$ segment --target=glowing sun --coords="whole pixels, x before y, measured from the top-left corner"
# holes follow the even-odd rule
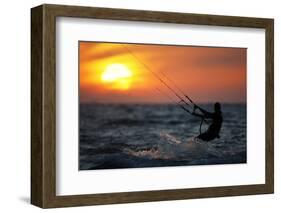
[[[131,85],[132,79],[133,74],[131,70],[128,69],[125,65],[121,64],[111,64],[107,66],[101,76],[101,79],[103,83],[104,83],[111,87],[109,88],[120,90],[127,90],[129,89]]]

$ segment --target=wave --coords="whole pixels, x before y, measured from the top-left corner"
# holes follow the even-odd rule
[[[160,137],[161,137],[167,140],[167,142],[174,144],[180,144],[183,142],[174,136],[168,133],[166,133],[162,131],[161,133],[160,131]]]
[[[119,119],[109,120],[102,125],[104,126],[117,126],[115,125],[122,126],[130,126],[128,127],[135,126],[142,126],[148,124],[157,124],[161,123],[161,120],[151,119],[141,119],[131,118],[133,119],[127,118],[123,118]]]
[[[138,150],[126,149],[125,152],[126,154],[137,157],[152,159],[169,159],[172,157],[165,155],[157,148],[153,147],[149,149]]]

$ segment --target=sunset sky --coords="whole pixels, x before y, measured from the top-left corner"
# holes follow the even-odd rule
[[[138,44],[102,43],[98,42],[79,42],[80,90],[80,102],[85,103],[93,102],[104,103],[168,103],[173,101],[169,97],[176,101],[176,97],[155,75],[160,77],[175,90],[179,92],[173,83],[198,103],[216,102],[217,101],[224,103],[246,102],[246,48],[227,48],[184,46],[152,45]],[[171,81],[164,77],[167,76]],[[151,71],[146,68],[147,66]]]

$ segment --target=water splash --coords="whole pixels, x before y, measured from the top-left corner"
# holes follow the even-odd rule
[[[160,147],[153,147],[149,149],[137,150],[127,149],[123,152],[132,156],[144,158],[153,159],[170,159],[171,157],[171,156],[164,153],[158,148]]]
[[[180,144],[183,142],[181,141],[174,136],[168,133],[166,133],[163,131],[159,133],[160,137],[166,139],[167,142],[174,144]]]

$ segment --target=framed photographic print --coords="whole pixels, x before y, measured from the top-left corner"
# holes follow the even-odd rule
[[[273,88],[274,52],[273,19],[192,14],[56,5],[42,5],[31,9],[31,73],[32,91],[31,110],[32,114],[31,169],[31,203],[42,208],[154,201],[274,193],[274,101]]]

